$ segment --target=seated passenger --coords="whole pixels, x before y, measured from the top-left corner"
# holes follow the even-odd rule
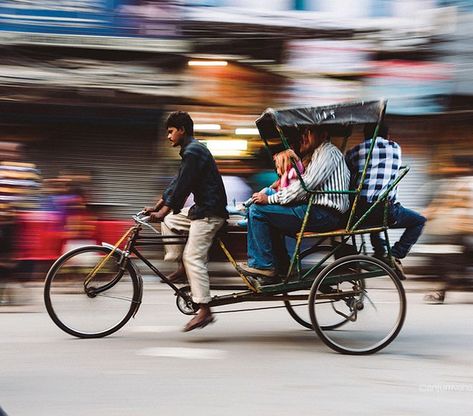
[[[279,177],[270,187],[263,188],[259,193],[265,194],[269,196],[287,187],[293,183],[299,180],[297,172],[295,168],[292,164],[293,160],[300,174],[304,174],[305,168],[300,159],[292,149],[287,149],[278,153],[273,156],[276,171]],[[237,225],[243,228],[247,228],[248,219],[246,218],[237,223]],[[242,204],[247,208],[254,203],[253,197],[252,197]]]
[[[401,164],[401,148],[396,142],[389,140],[387,124],[381,123],[369,163],[365,181],[362,188],[360,198],[360,210],[366,212],[372,205],[388,188],[398,175]],[[406,256],[421,234],[426,218],[412,210],[403,207],[396,199],[398,189],[394,188],[388,196],[389,201],[388,214],[388,225],[392,228],[406,228],[400,239],[393,246],[391,252],[395,260],[395,266],[400,274],[405,277],[399,260]],[[365,140],[350,150],[346,156],[347,163],[353,176],[357,178],[356,186],[358,186],[372,139],[377,124],[366,124],[364,130]],[[370,237],[375,257],[386,260],[386,244],[379,233],[372,233]]]
[[[279,273],[286,274],[288,263],[288,255],[283,240],[284,235],[294,235],[300,230],[307,207],[308,194],[298,180],[288,186],[269,196],[264,193],[256,193],[252,196],[255,203],[250,206],[248,218],[248,234],[247,238],[248,262],[240,265],[240,271],[244,274],[250,276],[259,276],[260,283],[274,283],[274,277]],[[300,151],[303,162],[307,167],[302,177],[308,189],[315,190],[347,190],[349,186],[350,174],[343,155],[339,149],[330,143],[330,137],[326,130],[315,127],[308,127],[303,130],[301,140]],[[349,200],[347,194],[316,194],[307,225],[308,230],[323,232],[334,229],[339,226],[343,215],[349,208]]]
[[[296,170],[291,163],[293,159],[300,174],[304,174],[304,166],[302,162],[292,149],[287,149],[274,155],[275,166],[279,179],[272,184],[269,190],[264,193],[269,194],[273,194],[289,186],[294,182],[298,181],[298,176]]]

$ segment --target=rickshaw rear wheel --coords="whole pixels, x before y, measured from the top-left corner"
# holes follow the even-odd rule
[[[295,309],[297,307],[307,307],[307,301],[301,301],[305,303],[299,304],[292,304],[291,301],[286,300],[285,299],[284,304],[290,316],[298,323],[304,327],[309,329],[313,329],[312,323],[309,321],[302,318],[300,314],[297,313]],[[307,290],[307,298],[309,297],[309,293]]]
[[[405,292],[395,271],[382,261],[363,255],[351,255],[337,260],[322,270],[312,284],[309,300],[309,312],[314,330],[327,346],[342,354],[362,355],[374,353],[384,348],[394,340],[401,329],[404,322],[406,311],[406,303]],[[343,328],[339,329],[340,325],[328,331],[331,322],[338,316],[346,318]]]
[[[313,326],[311,321],[309,312],[307,308],[310,294],[310,289],[309,289],[295,293],[307,293],[307,301],[293,301],[285,300],[284,304],[289,314],[294,320],[305,328],[313,330]],[[306,265],[306,268],[310,267],[311,259],[308,257],[313,255],[318,256],[326,254],[333,250],[332,246],[322,246],[315,246],[301,253],[301,263],[305,259],[310,263]],[[343,325],[347,322],[347,318],[339,316],[337,321],[322,327],[322,329],[327,330],[335,329]],[[315,278],[320,273],[321,269],[314,271]],[[312,265],[316,260],[312,260]],[[309,278],[308,279],[310,284]]]

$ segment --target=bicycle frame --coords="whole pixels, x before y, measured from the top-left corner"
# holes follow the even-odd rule
[[[136,225],[126,232],[115,246],[105,243],[101,244],[111,249],[111,253],[116,252],[121,255],[120,264],[120,269],[124,270],[128,262],[133,263],[132,255],[143,262],[148,268],[174,291],[175,296],[181,296],[188,304],[193,304],[190,292],[185,288],[179,287],[169,280],[166,275],[148,260],[138,247],[143,247],[173,245],[185,245],[188,236],[163,236],[151,225],[135,216]],[[290,282],[286,282],[262,288],[266,290],[259,291],[252,287],[229,285],[211,285],[210,290],[237,290],[233,293],[213,296],[209,303],[209,307],[221,306],[238,303],[264,301],[269,302],[280,301],[307,300],[307,294],[289,294],[294,291],[309,290],[314,279],[308,279],[307,276],[313,272],[314,267],[301,279]],[[351,292],[345,291],[341,293],[334,293],[322,294],[317,298],[321,301],[338,300],[347,296],[359,294],[355,291]],[[234,267],[236,271],[242,278],[244,283],[249,286],[244,276],[239,273],[236,267],[236,262],[219,235],[216,240],[229,261]],[[151,236],[141,236],[140,232],[144,225],[154,231],[157,235]],[[338,244],[319,264],[321,269],[325,260],[340,248],[343,244]],[[98,290],[105,290],[111,287],[121,279],[119,274],[114,280]],[[365,272],[361,278],[377,277],[375,272]],[[120,250],[117,246],[128,236],[124,249]],[[318,242],[307,250],[313,250],[318,247],[325,247]],[[345,276],[340,276],[340,282],[350,280]]]
[[[208,306],[215,306],[254,300],[262,301],[287,300],[300,299],[300,295],[289,295],[290,292],[310,289],[315,276],[323,269],[325,263],[330,257],[339,254],[351,238],[355,252],[359,253],[356,242],[355,236],[377,232],[384,232],[388,248],[388,255],[393,263],[389,243],[387,217],[388,219],[388,195],[408,172],[409,168],[405,168],[401,173],[378,199],[359,219],[355,220],[355,214],[364,179],[367,173],[368,167],[378,130],[386,109],[386,101],[379,102],[376,126],[359,184],[356,190],[331,191],[321,191],[308,189],[299,171],[295,168],[302,186],[310,196],[306,212],[299,232],[296,237],[296,246],[290,262],[289,269],[282,283],[258,288],[254,287],[246,277],[238,271],[236,261],[223,242],[221,238],[217,238],[218,243],[228,260],[233,266],[247,287],[241,286],[232,287],[239,292],[228,295],[214,296]],[[130,255],[134,255],[140,260],[164,282],[171,287],[177,296],[183,296],[188,302],[191,298],[172,282],[139,251],[138,247],[149,246],[162,246],[174,244],[183,245],[187,242],[187,236],[163,236],[151,225],[140,218],[140,212],[134,219],[137,225],[128,231],[129,235],[125,248],[122,253],[122,261],[131,261]],[[348,220],[344,229],[321,233],[305,232],[314,198],[317,193],[325,193],[348,194],[354,196]],[[315,252],[323,247],[322,243],[330,238],[331,242],[330,250],[316,264],[305,271],[302,270],[301,258],[309,252]],[[379,226],[362,228],[361,226],[372,212],[384,202],[383,223]],[[283,130],[278,123],[275,110],[267,111],[268,118],[273,122],[283,145],[286,149],[290,147]],[[301,245],[304,238],[315,238],[318,240],[308,249],[301,253]],[[156,234],[152,236],[140,236],[141,227],[148,227]],[[362,278],[376,277],[376,274],[366,272],[362,274]],[[260,135],[269,151],[269,144],[264,135]],[[123,236],[121,240],[112,249],[117,250],[118,245],[127,236]],[[344,134],[344,145],[345,147],[349,134]],[[296,279],[292,278],[291,272],[295,269],[296,273]],[[340,276],[340,282],[348,279],[344,276]],[[371,114],[369,119],[373,121],[375,116]],[[221,289],[212,285],[210,289]],[[334,242],[337,237],[341,240]],[[337,279],[333,282],[337,285]],[[226,289],[230,287],[221,287]]]
[[[207,306],[214,307],[246,302],[279,302],[283,305],[225,310],[212,313],[221,313],[285,307],[294,320],[306,328],[314,330],[329,347],[339,352],[359,355],[377,352],[395,339],[403,324],[406,311],[406,297],[399,276],[394,269],[381,260],[366,256],[363,235],[375,232],[384,232],[387,240],[388,253],[391,257],[388,236],[388,195],[407,173],[406,167],[373,205],[363,213],[355,212],[361,189],[361,183],[356,190],[327,191],[323,192],[355,195],[345,228],[321,233],[305,231],[317,190],[308,189],[298,171],[300,182],[309,195],[308,207],[296,237],[296,247],[291,259],[288,273],[279,284],[260,285],[258,280],[244,276],[224,242],[221,231],[214,239],[242,279],[241,285],[210,285],[210,290],[225,290],[230,293],[214,295]],[[200,306],[192,301],[190,286],[177,286],[146,257],[140,248],[187,244],[187,235],[162,236],[141,212],[133,217],[135,224],[113,245],[102,243],[104,247],[86,246],[67,252],[55,262],[46,276],[44,296],[47,310],[54,322],[67,333],[82,338],[92,338],[106,336],[121,328],[140,309],[143,293],[143,280],[134,260],[138,259],[174,291],[178,309],[185,314],[195,314]],[[366,174],[377,131],[385,111],[385,101],[326,107],[273,111],[256,121],[263,141],[276,137],[262,134],[258,122],[262,120],[264,130],[274,120],[276,127],[267,131],[278,131],[283,145],[287,148],[289,143],[284,137],[284,130],[277,125],[280,120],[288,129],[302,126],[341,123],[345,134],[352,124],[378,122],[372,142],[369,155],[362,173],[362,180]],[[132,294],[127,297],[107,296],[112,299],[119,299],[132,303],[117,311],[123,313],[119,320],[108,322],[108,316],[104,316],[102,329],[98,326],[90,330],[82,318],[78,321],[68,315],[62,317],[55,306],[63,304],[61,277],[69,278],[68,261],[77,257],[85,260],[76,281],[79,290],[69,293],[81,301],[84,294],[90,319],[102,317],[89,307],[92,299],[101,294],[105,298],[109,289],[121,289],[120,283],[126,271],[131,283],[124,281]],[[365,310],[364,317],[371,318],[379,339],[370,339],[359,345],[346,337],[346,329],[339,332],[330,332],[350,322],[356,324],[360,310]],[[384,203],[383,220],[381,226],[365,226],[367,217]],[[386,330],[377,328],[380,314],[374,302],[381,306],[387,303],[388,309],[380,308],[393,315],[393,320],[386,320]],[[294,307],[302,304],[291,304],[291,301],[303,301],[308,305],[310,320],[294,311]],[[93,254],[98,263],[90,269],[90,259],[83,254]],[[385,302],[386,289],[393,293],[392,302]],[[302,240],[313,241],[309,248],[302,249]],[[141,234],[142,228],[149,228],[154,234]],[[105,264],[105,274],[96,275]],[[357,244],[356,234],[361,236],[361,245]],[[360,321],[361,328],[365,328],[367,320]],[[371,279],[381,277],[381,285]],[[354,327],[354,335],[359,334],[359,327]],[[344,147],[349,135],[344,134]],[[293,123],[292,115],[300,123]],[[112,263],[106,263],[113,255]],[[334,262],[328,261],[333,256]]]

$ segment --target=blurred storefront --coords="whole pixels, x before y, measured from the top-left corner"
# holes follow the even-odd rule
[[[65,174],[86,176],[92,178],[87,186],[91,204],[100,216],[111,218],[124,218],[154,200],[162,181],[167,181],[169,174],[169,162],[156,163],[156,160],[170,160],[162,140],[158,140],[156,127],[162,115],[159,111],[124,109],[94,107],[62,106],[49,104],[7,105],[2,104],[2,122],[7,118],[11,126],[5,127],[12,132],[16,132],[16,137],[24,142],[28,159],[33,160],[41,170],[43,178],[55,178]]]
[[[38,33],[58,35],[65,34],[103,36],[154,37],[175,37],[179,35],[179,23],[182,12],[178,1],[166,0],[162,1],[134,0],[39,0],[32,1],[23,0],[0,0],[0,20],[3,31]]]
[[[468,124],[472,102],[468,76],[447,58],[452,55],[459,61],[471,59],[471,52],[465,51],[469,31],[458,33],[454,23],[469,21],[449,2],[447,9],[431,9],[435,2],[371,1],[353,2],[337,14],[341,2],[307,1],[261,2],[253,8],[254,2],[210,1],[140,1],[136,0],[32,1],[0,1],[0,38],[3,42],[3,59],[0,65],[0,121],[4,135],[17,137],[25,142],[30,156],[41,169],[44,177],[52,177],[65,170],[87,171],[92,177],[90,196],[103,215],[124,219],[159,194],[175,171],[178,155],[168,144],[161,129],[164,113],[179,108],[189,110],[197,123],[196,135],[212,146],[223,174],[247,178],[266,167],[253,121],[266,107],[307,106],[383,97],[389,99],[388,114],[393,136],[403,145],[404,160],[413,167],[400,192],[407,205],[418,208],[426,203],[426,195],[415,191],[425,184],[435,165],[452,154],[439,152],[455,137],[454,152],[471,139]],[[350,143],[360,139],[359,132]],[[420,20],[410,19],[415,14]]]

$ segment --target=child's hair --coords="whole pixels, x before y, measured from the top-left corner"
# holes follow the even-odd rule
[[[278,175],[281,176],[292,168],[291,157],[295,161],[299,161],[300,159],[295,153],[292,149],[287,149],[274,155],[273,157]]]

